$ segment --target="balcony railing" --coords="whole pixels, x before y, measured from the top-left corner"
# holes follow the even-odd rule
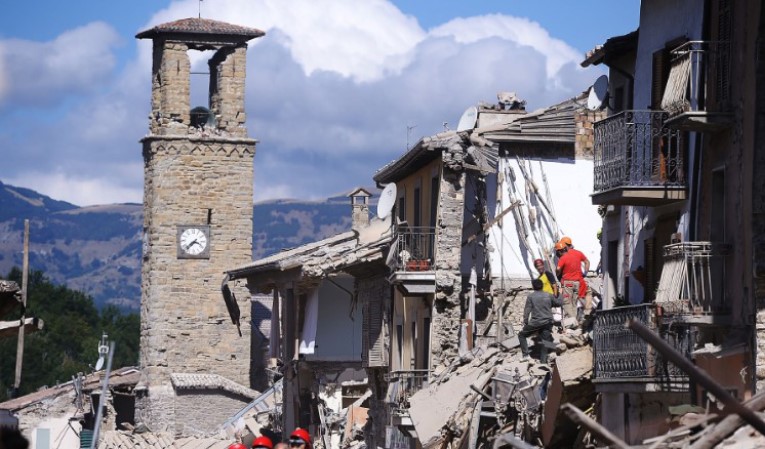
[[[595,146],[594,153],[594,192],[600,192],[621,187],[630,187],[685,186],[684,156],[682,134],[665,126],[668,113],[663,111],[635,110],[628,110],[594,123]]]
[[[664,263],[655,301],[657,305],[661,307],[662,314],[668,316],[684,315],[705,316],[729,313],[729,306],[725,301],[724,288],[724,262],[721,257],[727,252],[724,245],[714,245],[710,242],[684,242],[664,246]]]
[[[392,412],[398,414],[407,413],[409,406],[409,398],[415,393],[423,388],[427,387],[428,377],[428,370],[411,370],[407,371],[394,371],[388,374],[388,389],[385,402],[389,404]]]
[[[659,332],[663,339],[680,352],[688,356],[692,348],[691,335],[688,328],[657,329],[654,306],[650,304],[642,304],[599,311],[596,315],[593,331],[594,365],[594,377],[598,380],[621,379],[632,379],[644,381],[675,383],[687,381],[687,377],[679,368],[668,362],[656,351],[636,334],[624,326],[629,319],[636,319],[654,331]]]
[[[688,128],[690,119],[694,118],[707,120],[698,124],[712,125],[708,113],[725,113],[730,109],[730,48],[729,42],[690,41],[671,51],[671,68],[661,105],[662,109],[669,112],[672,123],[685,124],[684,128]],[[689,129],[694,130],[693,125]]]
[[[431,227],[413,227],[403,226],[398,229],[395,252],[396,258],[396,271],[433,271],[435,247],[435,228]]]

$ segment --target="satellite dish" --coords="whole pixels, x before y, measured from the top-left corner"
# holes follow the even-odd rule
[[[595,82],[590,89],[587,104],[587,108],[592,111],[600,109],[605,102],[608,91],[608,79],[607,75],[601,75]]]
[[[102,369],[105,359],[105,358],[109,351],[109,347],[107,341],[108,336],[106,333],[102,333],[102,338],[99,344],[98,349],[99,357],[95,366],[95,371],[98,371]]]
[[[474,129],[477,121],[478,111],[475,106],[471,106],[463,113],[458,123],[456,131],[460,132]]]
[[[380,196],[377,206],[377,216],[381,219],[387,218],[390,214],[394,205],[396,200],[397,188],[395,183],[389,183],[383,190]]]

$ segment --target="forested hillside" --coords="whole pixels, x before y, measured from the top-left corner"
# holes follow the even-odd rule
[[[113,368],[138,365],[140,322],[138,313],[125,313],[112,304],[98,310],[91,296],[61,285],[55,285],[40,271],[34,271],[29,274],[28,287],[28,304],[26,316],[41,318],[44,322],[43,330],[25,336],[22,379],[18,394],[27,394],[43,386],[49,386],[68,381],[78,372],[90,373],[98,358],[98,345],[103,332],[107,333],[109,339],[115,342]],[[8,400],[14,383],[17,338],[0,339],[0,401]],[[2,278],[15,281],[21,286],[21,270],[15,269]],[[18,310],[3,320],[17,319],[22,311]]]

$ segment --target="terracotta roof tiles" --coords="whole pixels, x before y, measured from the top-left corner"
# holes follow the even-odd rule
[[[221,35],[246,38],[246,40],[262,36],[266,33],[255,28],[241,26],[211,19],[195,18],[186,18],[158,25],[150,29],[138,33],[135,37],[140,39],[153,37],[164,34],[172,34]]]

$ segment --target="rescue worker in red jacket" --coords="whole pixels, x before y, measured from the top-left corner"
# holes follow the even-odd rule
[[[568,237],[564,237],[557,243],[555,248],[560,256],[557,267],[557,274],[561,281],[563,289],[563,295],[564,311],[569,316],[576,320],[577,316],[576,311],[577,305],[577,301],[584,303],[585,315],[589,315],[591,311],[591,300],[587,302],[587,286],[584,277],[589,270],[589,261],[585,255],[568,244],[572,240]]]

